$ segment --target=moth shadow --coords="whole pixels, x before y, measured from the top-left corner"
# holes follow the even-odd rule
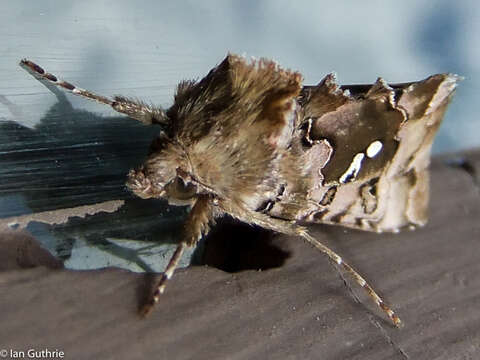
[[[84,205],[90,205],[112,200],[125,200],[125,205],[113,214],[101,213],[85,218],[70,218],[68,222],[51,226],[40,223],[31,222],[27,228],[45,247],[62,260],[68,259],[77,240],[81,239],[85,246],[96,246],[117,256],[139,264],[145,268],[133,251],[128,251],[104,241],[106,237],[137,240],[159,240],[169,244],[184,217],[185,211],[181,209],[170,209],[164,201],[138,199],[126,189],[125,182],[128,171],[139,166],[148,154],[150,145],[159,132],[158,126],[145,126],[124,116],[105,117],[95,113],[74,108],[62,92],[47,86],[57,96],[57,102],[50,107],[33,128],[23,125],[24,116],[21,108],[0,95],[0,103],[12,113],[9,119],[2,118],[0,124],[0,217],[9,217],[55,210],[60,211]]]
[[[122,116],[106,117],[84,110],[74,109],[64,94],[52,89],[58,101],[52,105],[40,120],[33,128],[22,125],[21,121],[23,117],[20,109],[5,100],[1,102],[9,108],[14,120],[4,120],[0,122],[0,150],[3,155],[0,159],[2,181],[0,185],[0,192],[22,196],[29,210],[36,212],[76,206],[115,199],[128,199],[133,197],[125,188],[126,175],[130,169],[139,166],[147,155],[151,142],[159,132],[159,128],[155,126],[145,126],[135,121]],[[16,212],[12,209],[1,209],[1,216],[10,216],[21,215],[22,211]]]
[[[219,220],[207,238],[201,264],[208,265],[227,272],[232,273],[248,270],[265,270],[273,268],[281,267],[290,256],[290,252],[274,241],[273,233],[260,227],[248,225],[237,221],[228,217]]]

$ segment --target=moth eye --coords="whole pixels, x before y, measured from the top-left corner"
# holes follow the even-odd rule
[[[185,183],[184,180],[177,176],[171,183],[167,185],[167,190],[170,196],[177,199],[182,200],[186,200],[192,198],[196,194],[197,190],[196,185],[189,183]]]

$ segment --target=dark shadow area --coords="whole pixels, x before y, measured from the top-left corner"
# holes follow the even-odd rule
[[[273,233],[257,226],[251,226],[234,220],[229,217],[226,217],[219,220],[206,240],[204,256],[202,263],[232,273],[247,270],[264,270],[272,268],[281,267],[290,255],[290,252],[280,247],[273,240]]]
[[[133,196],[126,191],[124,183],[129,170],[141,164],[147,154],[151,141],[159,131],[155,126],[146,127],[127,118],[105,118],[82,110],[66,109],[64,104],[56,103],[34,129],[27,128],[10,121],[0,123],[0,151],[2,155],[0,159],[0,197],[12,194],[23,196],[31,212],[36,212],[77,206],[114,199],[129,199]],[[17,210],[13,212],[9,208],[1,207],[0,218],[23,214]]]

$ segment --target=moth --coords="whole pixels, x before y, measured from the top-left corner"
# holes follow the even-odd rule
[[[402,320],[383,301],[361,275],[337,254],[309,234],[303,223],[309,222],[339,225],[369,231],[392,232],[424,225],[427,219],[430,150],[436,132],[459,80],[458,75],[438,74],[418,82],[388,85],[381,77],[372,85],[338,86],[334,74],[328,74],[317,86],[303,86],[301,73],[284,69],[269,59],[249,60],[231,53],[200,81],[182,81],[177,88],[173,105],[167,110],[121,96],[110,98],[97,95],[58,78],[26,58],[19,64],[39,79],[47,81],[75,94],[110,106],[115,110],[147,125],[156,124],[161,129],[144,164],[128,174],[127,186],[140,198],[165,198],[172,205],[187,205],[191,207],[180,241],[149,301],[140,312],[145,315],[151,311],[174,272],[185,248],[195,246],[220,216],[227,214],[241,221],[285,234],[301,237],[345,269],[399,328]]]

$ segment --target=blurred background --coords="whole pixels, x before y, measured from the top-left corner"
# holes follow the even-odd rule
[[[116,213],[73,220],[60,226],[31,223],[28,228],[49,250],[64,258],[70,268],[87,268],[113,265],[126,267],[138,271],[151,270],[152,263],[163,265],[156,251],[150,251],[159,238],[174,242],[185,211],[132,199],[123,186],[126,171],[140,163],[157,129],[143,128],[119,116],[108,108],[68,95],[54,94],[18,66],[18,61],[25,56],[38,63],[50,72],[79,86],[104,95],[121,94],[165,106],[171,105],[175,86],[181,79],[200,79],[229,52],[276,59],[282,66],[303,72],[306,84],[316,84],[327,72],[336,71],[340,84],[373,83],[379,75],[389,82],[417,81],[435,73],[449,72],[464,76],[434,145],[434,153],[450,152],[479,146],[479,121],[475,107],[480,89],[478,78],[480,73],[480,7],[477,1],[349,1],[185,1],[33,1],[17,0],[0,2],[0,210],[0,219],[117,199],[127,200],[127,205]],[[152,241],[148,249],[131,240]],[[155,256],[149,265],[142,263],[147,255]]]

